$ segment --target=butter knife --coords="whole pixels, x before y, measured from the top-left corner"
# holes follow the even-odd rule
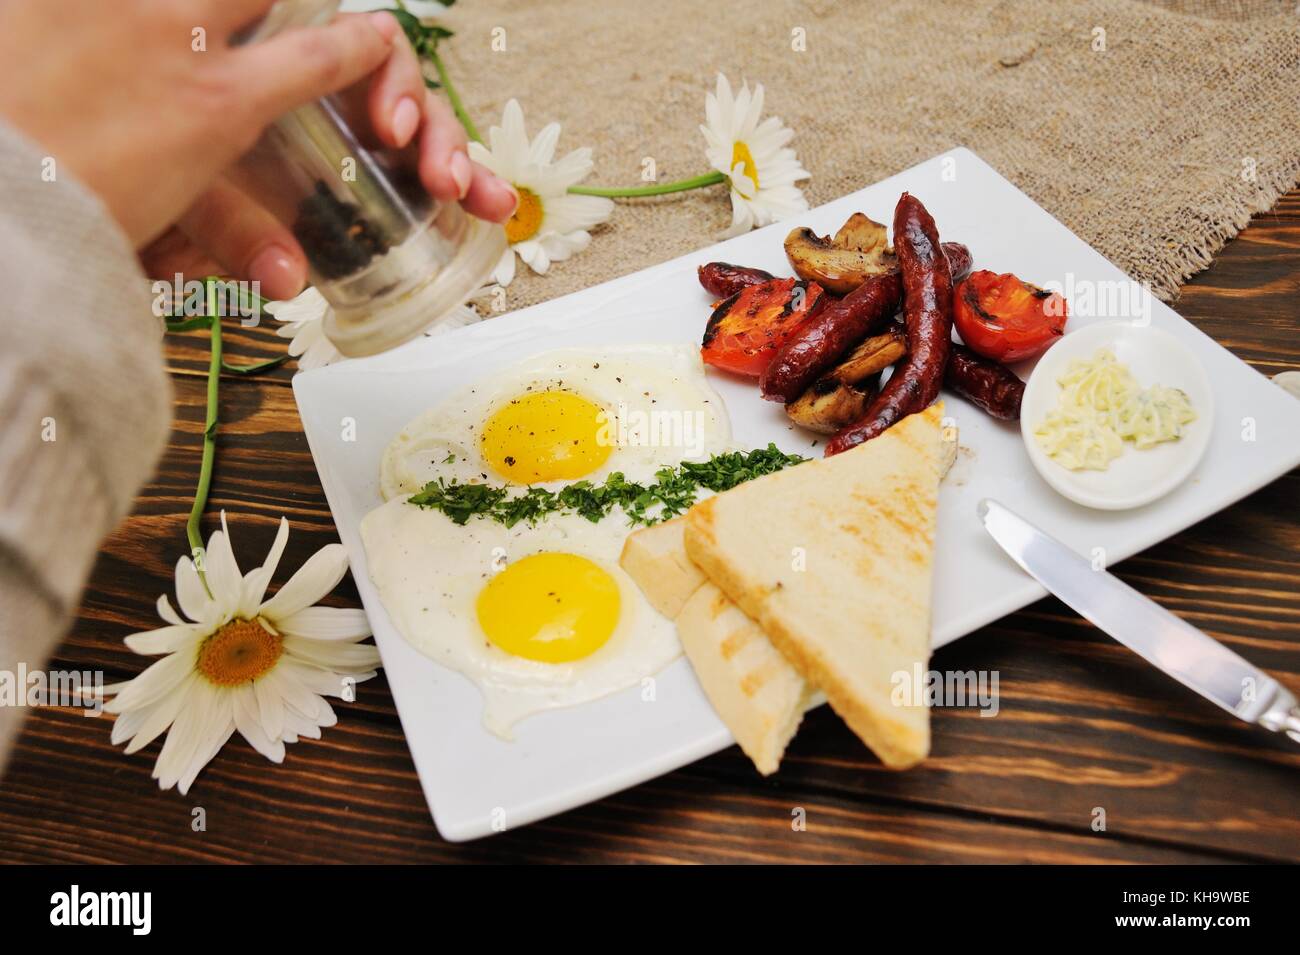
[[[1206,634],[1177,617],[1104,570],[1095,569],[1090,562],[995,500],[983,499],[976,512],[989,534],[1021,567],[1060,600],[1119,642],[1170,676],[1243,721],[1286,733],[1293,740],[1300,743],[1300,707],[1295,696],[1276,680]]]

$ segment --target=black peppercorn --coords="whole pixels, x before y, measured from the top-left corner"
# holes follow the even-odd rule
[[[375,228],[361,216],[358,206],[338,199],[324,181],[317,181],[314,192],[300,203],[292,231],[302,246],[313,269],[322,277],[332,280],[352,275],[368,265],[374,257],[387,253],[389,245]]]

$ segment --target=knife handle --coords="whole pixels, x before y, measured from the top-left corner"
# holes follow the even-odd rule
[[[1279,685],[1277,689],[1277,693],[1268,709],[1258,719],[1258,724],[1273,732],[1285,732],[1287,737],[1300,744],[1300,705],[1293,694]]]

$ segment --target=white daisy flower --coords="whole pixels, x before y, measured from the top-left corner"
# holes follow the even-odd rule
[[[793,149],[786,147],[795,134],[775,116],[760,121],[764,96],[763,85],[756,84],[752,94],[746,82],[735,96],[725,76],[718,74],[716,93],[706,95],[706,124],[699,127],[707,143],[706,155],[712,167],[730,179],[733,222],[723,236],[733,236],[809,210],[808,204],[796,182],[810,178],[809,174],[800,164]]]
[[[129,682],[105,686],[101,695],[114,697],[103,709],[118,715],[110,737],[115,745],[128,740],[125,753],[134,753],[168,731],[152,773],[163,790],[176,786],[182,794],[237,730],[258,753],[279,764],[285,758],[285,745],[303,737],[319,739],[321,728],[336,724],[335,713],[324,697],[350,698],[351,686],[375,676],[380,659],[376,647],[357,643],[372,632],[362,610],[313,606],[339,583],[349,567],[342,544],[330,544],[313,555],[268,601],[263,598],[287,542],[289,526],[284,517],[265,564],[242,576],[230,543],[224,511],[220,529],[212,534],[204,557],[204,578],[189,557],[181,557],[175,568],[176,594],[183,618],[163,594],[157,602],[158,613],[168,626],[127,636],[125,643],[138,654],[167,654]]]
[[[498,285],[508,286],[515,276],[515,253],[536,273],[546,274],[552,262],[562,261],[586,248],[591,239],[588,229],[610,218],[614,202],[604,197],[568,194],[567,189],[585,179],[593,169],[590,149],[585,147],[574,150],[558,160],[553,159],[561,130],[560,123],[549,123],[531,142],[527,136],[522,110],[517,100],[511,99],[506,105],[501,126],[490,127],[488,138],[491,146],[470,142],[470,157],[513,185],[519,194],[519,206],[505,227],[510,246],[493,275]]]
[[[298,371],[304,371],[331,364],[344,358],[325,334],[323,322],[330,310],[329,304],[314,287],[310,287],[292,300],[269,303],[264,309],[282,323],[275,331],[279,337],[292,339],[289,346],[289,355],[297,358]],[[462,304],[423,333],[430,336],[481,321],[482,316],[471,306]],[[475,293],[472,300],[476,300],[490,293],[495,286],[487,286]]]
[[[288,349],[289,355],[298,359],[297,364],[299,370],[304,371],[330,364],[343,357],[324,333],[323,320],[330,310],[329,305],[318,290],[313,287],[309,287],[294,299],[269,303],[264,309],[282,324],[275,330],[278,337],[291,339]]]

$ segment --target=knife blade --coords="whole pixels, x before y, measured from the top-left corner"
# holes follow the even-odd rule
[[[1060,600],[1119,642],[1170,676],[1245,722],[1257,724],[1275,732],[1284,731],[1295,742],[1300,742],[1300,707],[1294,694],[1265,673],[1216,640],[1177,617],[1103,569],[1095,568],[1092,563],[994,499],[981,500],[977,513],[986,530],[1011,558]]]

